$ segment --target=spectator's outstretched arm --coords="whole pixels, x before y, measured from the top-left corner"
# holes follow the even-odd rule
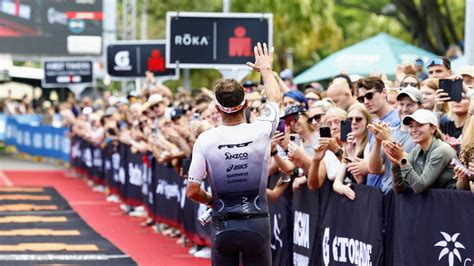
[[[308,178],[307,185],[308,183],[308,188],[312,190],[319,189],[324,183],[326,179],[327,172],[326,171],[325,165],[323,161],[324,156],[327,149],[327,146],[323,146],[319,145],[315,147],[315,154],[312,161],[311,165],[309,169]]]
[[[258,45],[254,47],[255,63],[248,62],[247,65],[252,68],[252,69],[261,73],[263,81],[265,87],[265,91],[268,101],[273,102],[279,103],[281,100],[281,95],[280,88],[274,76],[273,77],[272,67],[274,50],[273,46],[269,51],[266,43],[263,43],[263,47],[260,42],[256,44]]]

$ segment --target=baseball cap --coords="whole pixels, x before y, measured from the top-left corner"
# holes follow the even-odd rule
[[[105,117],[114,115],[117,111],[117,109],[115,107],[111,106],[109,106],[105,111],[104,117],[105,115]]]
[[[139,96],[139,93],[137,91],[133,90],[129,92],[127,96],[127,98],[135,97],[135,98]]]
[[[421,67],[424,63],[422,58],[417,58],[415,61],[415,65],[421,65]]]
[[[85,107],[82,111],[83,114],[88,115],[92,113],[93,113],[93,111],[92,107]]]
[[[438,126],[438,120],[435,114],[431,111],[424,109],[418,109],[412,114],[405,117],[404,116],[403,123],[405,125],[409,125],[412,120],[414,120],[419,123],[422,124],[432,124],[430,125]]]
[[[282,80],[286,80],[294,78],[293,77],[293,73],[291,69],[284,69],[284,70],[280,72],[280,76]]]
[[[170,113],[170,118],[173,120],[180,118],[184,113],[183,109],[179,107],[176,107],[172,109]]]
[[[399,99],[403,96],[408,96],[413,102],[418,103],[422,103],[423,101],[421,91],[416,88],[412,86],[408,86],[404,88],[398,93],[397,98],[397,100],[401,100]]]
[[[472,78],[474,78],[474,66],[465,65],[461,67],[460,66],[458,73],[460,75],[467,75],[471,77]]]
[[[163,101],[163,97],[159,94],[152,94],[148,99],[146,103],[146,109]]]
[[[285,115],[282,117],[280,118],[285,118],[291,115],[300,114],[306,112],[307,110],[303,105],[297,104],[296,104],[288,106],[285,110]]]

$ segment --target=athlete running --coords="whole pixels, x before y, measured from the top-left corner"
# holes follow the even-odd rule
[[[247,63],[253,70],[261,72],[267,98],[266,106],[254,123],[250,124],[245,123],[244,111],[247,106],[244,89],[237,81],[229,79],[218,82],[215,88],[216,107],[222,117],[223,125],[200,134],[194,145],[187,187],[187,196],[195,201],[212,206],[212,257],[213,265],[239,265],[239,257],[241,253],[244,265],[271,265],[270,234],[270,223],[266,193],[271,139],[278,124],[279,102],[281,98],[280,91],[272,72],[273,48],[268,51],[267,45],[258,43],[254,48],[255,64]],[[201,183],[206,176],[212,191],[212,195],[201,188]]]

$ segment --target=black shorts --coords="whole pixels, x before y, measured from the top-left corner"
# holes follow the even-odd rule
[[[239,257],[242,256],[243,266],[271,266],[271,246],[270,221],[268,217],[264,218],[257,218],[241,220],[213,221],[212,226],[212,264],[215,266],[225,265],[226,266],[239,266]]]

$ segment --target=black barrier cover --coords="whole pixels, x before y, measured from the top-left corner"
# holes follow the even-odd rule
[[[32,0],[24,1],[0,1],[2,5],[0,8],[0,22],[2,30],[0,32],[0,53],[41,56],[39,55],[58,56],[62,56],[69,55],[68,50],[68,43],[71,37],[90,36],[101,38],[102,34],[103,8],[103,0],[98,0],[90,1],[50,0],[34,1]]]
[[[79,84],[88,85],[93,84],[94,80],[93,75],[93,62],[90,60],[82,60],[72,59],[68,60],[55,60],[47,61],[49,60],[43,62],[43,68],[45,75],[42,84],[43,87],[64,87],[68,85],[75,85]]]
[[[143,201],[143,191],[145,188],[148,192],[148,186],[143,185],[147,180],[147,167],[144,162],[143,159],[144,154],[137,152],[133,153],[127,144],[127,159],[125,164],[127,165],[126,170],[125,177],[125,194],[122,195],[124,200],[131,205],[140,205]]]
[[[398,195],[392,192],[385,198],[386,244],[385,252],[387,259],[386,265],[473,265],[474,259],[474,194],[466,191],[454,191],[435,189],[430,189],[425,193],[417,195],[410,190]]]
[[[321,207],[321,213],[318,233],[317,244],[314,245],[313,254],[321,254],[314,257],[317,259],[313,265],[383,265],[383,202],[381,190],[369,186],[355,185],[352,186],[356,194],[356,200],[353,201],[332,191],[332,182],[327,182],[321,190],[319,203],[326,205]]]
[[[310,191],[308,187],[305,185],[293,193],[294,220],[293,235],[293,265],[312,265],[311,262],[316,260],[315,256],[319,255],[318,253],[314,253],[314,247],[317,243],[317,232],[319,221],[320,212],[319,199],[320,190],[314,191]]]
[[[177,63],[180,67],[206,68],[218,65],[243,65],[247,62],[254,60],[253,55],[253,47],[259,42],[271,43],[271,19],[263,14],[252,17],[246,14],[239,16],[236,14],[211,13],[205,17],[191,13],[182,13],[168,12],[167,17],[168,30],[167,33],[167,43],[169,51],[169,59],[166,66],[175,67]]]
[[[269,208],[272,236],[271,244],[272,258],[272,265],[278,265],[282,266],[289,265],[293,265],[293,254],[292,250],[293,246],[293,225],[291,221],[293,221],[293,217],[292,196],[291,189],[287,189],[283,195],[275,202],[269,204]],[[269,177],[268,183],[268,187],[273,189],[277,183],[281,175],[282,174],[276,174]]]
[[[139,77],[145,77],[146,70],[147,71],[153,72],[155,77],[172,76],[178,76],[175,68],[165,68],[166,56],[165,42],[161,41],[162,42],[146,43],[120,43],[109,45],[107,48],[107,70],[109,74],[114,77],[132,78]]]

